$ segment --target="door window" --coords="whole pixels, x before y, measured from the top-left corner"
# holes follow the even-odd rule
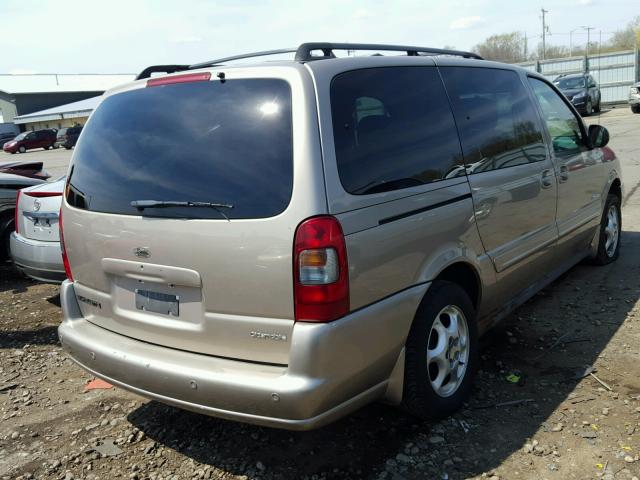
[[[579,120],[555,90],[545,82],[535,78],[530,77],[529,81],[539,104],[551,138],[554,152],[558,156],[575,155],[585,148],[582,138],[582,132]]]
[[[545,160],[546,154],[541,127],[532,102],[518,74],[510,70],[466,67],[442,67],[441,71],[453,108],[460,135],[468,173],[473,174]]]
[[[371,194],[416,186],[464,174],[462,156],[453,117],[442,82],[435,67],[389,67],[349,71],[335,77],[331,85],[331,106],[337,166],[340,180],[345,190],[354,195]]]

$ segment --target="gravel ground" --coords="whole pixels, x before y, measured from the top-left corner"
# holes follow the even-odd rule
[[[636,190],[640,177],[634,137],[640,117],[616,111],[603,115],[601,122],[611,130],[613,147],[623,159],[627,183],[621,257],[615,264],[599,268],[580,264],[511,315],[503,325],[484,338],[480,373],[472,397],[465,408],[454,416],[437,423],[420,422],[391,407],[373,404],[338,422],[317,431],[297,433],[238,424],[186,412],[115,389],[83,391],[90,377],[66,358],[59,345],[55,330],[61,319],[57,287],[24,280],[8,264],[0,265],[0,479],[98,479],[159,479],[208,478],[241,479],[339,478],[404,479],[638,479],[640,472],[640,195]]]

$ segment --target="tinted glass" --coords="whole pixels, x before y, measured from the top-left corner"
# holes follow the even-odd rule
[[[331,106],[337,165],[341,182],[345,190],[353,194],[369,194],[421,185],[459,174],[462,158],[454,122],[442,83],[436,69],[431,67],[394,67],[369,69],[347,72],[335,77],[331,85]]]
[[[546,151],[541,130],[535,108],[525,87],[522,83],[517,73],[507,70],[464,67],[442,67],[441,71],[453,108],[460,135],[468,173],[478,173],[540,161],[546,159]]]
[[[585,81],[584,77],[574,77],[570,78],[566,78],[558,80],[554,82],[561,90],[565,90],[576,89],[585,87]]]
[[[544,119],[551,138],[554,151],[557,155],[572,155],[579,152],[583,146],[580,124],[577,118],[555,90],[543,81],[533,78],[528,78],[541,108]]]
[[[135,200],[211,202],[231,204],[235,207],[222,211],[230,218],[262,218],[276,215],[285,209],[291,197],[293,174],[291,100],[290,86],[285,81],[273,79],[234,79],[223,82],[197,82],[142,88],[110,96],[95,110],[75,150],[68,200],[72,205],[94,211],[138,215],[138,211],[129,204]],[[222,218],[222,214],[211,208],[171,208],[146,208],[143,215],[179,218]]]

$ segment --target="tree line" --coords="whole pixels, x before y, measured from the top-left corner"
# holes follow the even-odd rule
[[[521,32],[510,32],[491,36],[473,47],[472,51],[486,59],[510,63],[556,58],[585,55],[587,50],[585,41],[571,47],[563,45],[555,45],[547,40],[544,57],[542,50],[542,42],[539,43],[532,49],[530,43]],[[624,50],[630,50],[640,43],[640,16],[637,16],[625,27],[613,33],[607,41],[599,45],[598,34],[593,31],[588,50],[589,54],[603,53]]]

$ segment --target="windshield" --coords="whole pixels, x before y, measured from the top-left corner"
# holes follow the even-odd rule
[[[224,213],[230,218],[263,218],[273,216],[285,210],[291,197],[293,177],[291,94],[288,82],[275,79],[232,79],[225,82],[211,81],[164,85],[138,89],[110,96],[98,107],[85,127],[75,152],[67,199],[71,205],[93,211],[135,215],[141,214],[130,202],[140,200],[225,203],[234,205]],[[143,215],[176,218],[222,218],[215,209],[203,207],[191,208],[146,208]]]
[[[558,80],[554,82],[557,87],[562,90],[568,90],[581,88],[585,88],[585,81],[584,77],[575,77],[573,78],[567,78]]]
[[[29,132],[24,132],[15,137],[14,140],[18,141],[24,139],[28,133]]]

